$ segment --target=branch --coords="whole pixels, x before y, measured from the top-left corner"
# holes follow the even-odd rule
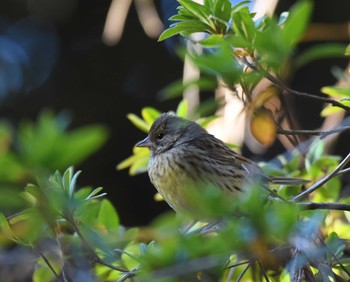
[[[348,169],[343,170],[343,169],[350,161],[350,152],[339,165],[329,174],[311,186],[311,187],[295,196],[292,199],[291,197],[291,201],[295,201],[299,199],[308,195],[319,188],[324,184],[334,177],[349,171]]]
[[[314,135],[316,136],[321,135],[320,138],[322,139],[328,136],[329,135],[341,132],[350,129],[350,126],[342,126],[344,127],[335,128],[327,131],[315,130],[286,130],[282,128],[279,128],[277,131],[278,134],[289,135]]]
[[[264,73],[265,78],[266,78],[285,93],[294,94],[292,95],[299,96],[310,99],[314,99],[322,101],[326,103],[332,104],[332,105],[343,109],[348,112],[350,112],[350,107],[346,106],[339,102],[330,98],[320,96],[311,94],[304,92],[294,90],[290,88],[277,78],[272,75],[255,64],[249,62],[246,57],[242,58],[244,64],[245,64],[250,68],[253,70],[258,71],[263,71]]]
[[[73,227],[74,231],[76,232],[78,236],[81,240],[83,244],[86,249],[90,254],[91,255],[93,260],[97,263],[103,265],[112,269],[120,272],[129,273],[130,271],[126,269],[119,267],[117,267],[105,261],[98,256],[98,255],[90,245],[83,235],[82,234],[79,228],[75,222],[73,218],[72,220],[66,220],[70,222]]]
[[[333,203],[325,202],[300,202],[296,204],[304,210],[317,210],[321,209],[334,210],[350,211],[350,204]]]

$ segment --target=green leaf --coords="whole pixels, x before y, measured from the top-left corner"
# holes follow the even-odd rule
[[[321,88],[321,92],[328,95],[332,97],[339,98],[346,97],[350,97],[350,87],[340,87],[326,86]]]
[[[55,275],[49,267],[42,257],[41,257],[36,261],[35,270],[32,277],[32,281],[35,282],[40,282],[55,281]],[[50,260],[50,266],[54,268],[55,272],[59,275],[61,270],[59,263],[58,262],[54,260]]]
[[[13,241],[17,243],[21,243],[14,233],[13,232],[9,224],[7,219],[2,212],[1,214],[0,212],[0,229],[2,230],[4,234],[8,239]]]
[[[131,121],[133,125],[142,131],[148,133],[149,129],[150,129],[150,125],[148,124],[143,120],[134,114],[131,113],[127,115],[127,118]]]
[[[43,112],[36,124],[28,122],[22,122],[19,129],[18,138],[18,146],[20,155],[27,164],[32,167],[44,167],[51,170],[64,169],[68,166],[78,164],[99,148],[106,140],[108,136],[107,128],[101,126],[95,125],[83,127],[69,132],[65,132],[65,126],[59,118],[55,118],[51,113]]]
[[[104,196],[108,193],[104,193],[98,194],[102,189],[103,191],[103,187],[97,187],[99,188],[95,188],[85,199],[87,200],[91,199],[95,199],[95,198]]]
[[[236,59],[233,55],[232,51],[230,47],[224,45],[216,52],[212,54],[191,55],[190,59],[191,58],[197,66],[205,72],[212,75],[218,76],[223,78],[224,82],[228,85],[233,85],[239,80],[241,72],[238,64]]]
[[[180,26],[175,26],[167,29],[161,33],[158,40],[159,42],[169,38],[178,34],[184,30],[184,28]]]
[[[141,158],[139,157],[132,165],[129,171],[130,175],[136,175],[142,173],[147,172],[148,169],[149,155]]]
[[[188,117],[188,104],[187,100],[183,99],[179,104],[177,108],[176,113],[177,116],[185,118]]]
[[[108,232],[112,232],[114,235],[118,232],[119,226],[119,218],[117,213],[111,202],[106,199],[101,200],[100,208],[98,214],[98,222],[104,225],[108,231]]]
[[[282,30],[283,31],[282,35],[283,35],[282,39],[288,45],[296,45],[299,40],[305,31],[310,18],[313,5],[311,1],[303,0],[299,1],[290,9],[289,16],[286,21]]]
[[[244,38],[250,42],[253,42],[255,37],[256,31],[254,23],[248,7],[243,7],[238,11],[232,14],[232,27],[235,33],[239,36]]]
[[[346,48],[345,52],[345,56],[350,56],[350,43]]]
[[[295,65],[299,68],[313,61],[325,58],[338,57],[343,57],[344,55],[344,51],[346,47],[346,45],[342,44],[328,43],[330,44],[319,44],[315,46],[308,49],[301,54],[296,57],[295,61]]]
[[[131,166],[139,159],[149,158],[150,153],[148,148],[140,148],[134,147],[133,150],[133,155],[124,160],[117,165],[117,170],[121,170],[127,168]]]
[[[146,107],[142,109],[141,114],[143,118],[146,122],[148,125],[152,125],[156,118],[157,118],[162,114],[159,111],[153,108],[149,107]]]
[[[186,89],[190,87],[197,86],[199,89],[204,90],[212,90],[216,88],[217,84],[217,80],[214,78],[200,77],[202,78],[192,80],[185,82],[182,81],[184,80],[179,80],[172,83],[160,91],[160,99],[170,99],[175,98],[181,96]]]
[[[234,12],[236,12],[240,9],[250,4],[251,1],[240,1],[239,3],[232,7],[231,11]]]
[[[178,0],[179,3],[194,16],[199,20],[204,23],[209,24],[208,18],[209,20],[210,11],[207,7],[190,0]]]
[[[202,46],[211,48],[214,47],[218,47],[222,45],[224,41],[224,37],[222,35],[214,34],[198,42],[202,45]]]
[[[344,111],[345,110],[341,108],[336,106],[328,105],[322,110],[320,115],[323,117],[329,116],[329,115],[340,112]],[[350,107],[350,101],[346,100],[342,101],[339,102],[345,106]]]
[[[215,16],[219,18],[224,22],[228,22],[230,19],[232,6],[229,0],[217,0],[219,1],[215,1],[214,4],[213,11]]]

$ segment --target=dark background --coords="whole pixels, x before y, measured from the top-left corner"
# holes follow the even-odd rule
[[[157,215],[168,208],[165,203],[155,203],[153,199],[155,192],[146,174],[130,177],[127,171],[116,171],[116,165],[131,154],[133,145],[146,136],[125,119],[128,112],[139,114],[142,107],[153,106],[163,111],[174,110],[178,101],[159,102],[156,98],[157,93],[165,86],[182,76],[182,62],[167,50],[165,45],[147,37],[142,29],[133,4],[128,15],[122,39],[117,45],[110,47],[103,44],[101,37],[110,2],[105,0],[1,0],[0,5],[0,35],[18,36],[18,26],[28,28],[27,33],[33,35],[25,37],[31,48],[32,64],[28,63],[28,69],[24,68],[22,84],[15,81],[15,75],[8,75],[6,82],[0,80],[0,91],[2,83],[14,85],[8,95],[0,95],[0,118],[7,119],[15,124],[24,118],[35,119],[43,108],[48,108],[57,113],[67,111],[72,117],[71,128],[93,123],[101,123],[107,125],[110,131],[110,139],[104,147],[76,169],[83,169],[80,179],[79,185],[103,186],[119,212],[123,224],[129,226],[146,224]],[[321,86],[333,84],[336,80],[330,73],[330,68],[336,63],[347,64],[343,61],[318,62],[301,70],[291,83],[295,89],[311,92],[317,92]],[[323,6],[323,1],[315,1],[316,9],[315,19],[329,21],[344,21],[349,19],[349,0],[337,1]],[[321,121],[318,117],[318,112],[322,105],[317,106],[311,101],[297,101],[297,107],[303,115],[302,124],[306,124],[307,129],[317,126]],[[281,11],[287,9],[292,1],[282,1]],[[160,14],[166,18],[161,10],[160,1],[155,1]],[[9,44],[0,40],[0,58],[2,53],[1,44]],[[329,11],[329,5],[335,9]],[[40,35],[32,31],[39,30]]]
[[[23,85],[16,91],[0,99],[0,118],[11,120],[15,124],[24,118],[35,119],[43,108],[48,108],[57,113],[67,111],[72,117],[71,128],[93,123],[101,123],[109,126],[110,138],[105,146],[76,169],[83,169],[79,183],[81,185],[102,186],[115,205],[120,215],[122,223],[128,226],[146,224],[158,214],[168,208],[166,204],[154,202],[153,197],[155,190],[150,183],[147,174],[130,177],[127,171],[116,171],[116,165],[131,154],[133,145],[145,136],[126,119],[126,114],[132,112],[139,115],[142,107],[152,106],[164,111],[174,109],[179,101],[161,102],[156,99],[156,94],[165,86],[182,76],[182,62],[169,53],[164,45],[146,36],[138,20],[134,5],[132,5],[128,15],[122,39],[116,46],[109,47],[103,44],[101,37],[110,1],[76,1],[71,10],[59,18],[50,16],[50,8],[28,13],[27,1],[8,0],[0,1],[1,31],[7,30],[25,19],[24,26],[30,16],[29,22],[34,21],[37,28],[46,31],[46,37],[57,39],[57,45],[49,50],[44,38],[34,46],[38,54],[34,55],[34,60],[48,54],[56,59],[51,73],[42,85],[28,91]]]

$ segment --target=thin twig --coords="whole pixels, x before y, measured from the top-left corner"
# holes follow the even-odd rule
[[[157,278],[172,278],[196,272],[210,268],[215,267],[220,265],[220,262],[223,256],[216,255],[214,256],[210,256],[202,257],[179,263],[160,269],[153,271],[153,276]]]
[[[41,251],[37,251],[40,256],[41,256],[45,263],[49,268],[56,278],[58,279],[59,277],[58,273],[57,273],[47,258]]]
[[[250,263],[250,262],[248,259],[247,261],[243,261],[235,263],[231,265],[224,267],[226,268],[229,269],[227,268],[232,268],[242,265]]]
[[[291,197],[291,201],[295,201],[299,199],[308,195],[319,188],[324,184],[334,177],[338,175],[342,170],[350,161],[350,152],[339,165],[329,174],[311,186],[311,187],[295,196],[292,199]]]
[[[72,220],[68,220],[71,224],[73,227],[74,231],[75,231],[82,242],[87,251],[89,252],[92,257],[92,258],[96,263],[100,264],[117,271],[127,273],[129,272],[129,270],[119,267],[117,267],[105,261],[99,257],[82,234],[79,228],[76,224],[73,218]]]
[[[331,203],[329,202],[300,202],[296,204],[304,210],[317,210],[322,209],[333,210],[337,210],[350,211],[350,204]]]
[[[123,282],[127,280],[129,278],[131,278],[135,276],[135,274],[139,268],[139,266],[136,266],[136,267],[132,269],[117,281],[118,282]]]
[[[306,98],[310,99],[314,99],[325,102],[326,103],[332,104],[332,105],[343,109],[348,112],[350,112],[350,107],[347,106],[337,101],[330,98],[320,96],[311,94],[304,92],[294,90],[290,88],[277,78],[272,75],[263,69],[259,67],[256,64],[250,63],[244,56],[243,61],[247,66],[253,70],[258,71],[263,71],[266,78],[276,86],[282,90],[283,91],[287,93]]]
[[[282,128],[279,128],[277,131],[278,134],[289,135],[311,135],[316,136],[320,135],[321,140],[329,135],[341,132],[350,129],[350,126],[343,126],[345,127],[341,127],[333,129],[327,131],[313,130],[286,130]]]
[[[259,260],[257,261],[259,266],[266,281],[267,282],[271,281],[270,280],[268,277],[267,273],[265,269],[262,264],[261,264]]]
[[[238,277],[236,281],[237,282],[241,281],[241,279],[242,279],[244,275],[252,264],[252,262],[249,262],[245,268],[243,270]]]
[[[326,243],[321,236],[317,235],[318,240],[320,240],[320,241],[331,255],[335,261],[336,261],[346,274],[350,277],[350,273],[349,272],[340,261],[334,253],[329,247]]]

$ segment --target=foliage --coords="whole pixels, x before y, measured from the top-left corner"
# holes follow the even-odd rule
[[[106,130],[97,125],[66,132],[66,120],[45,112],[36,124],[27,122],[21,124],[17,132],[5,123],[0,123],[0,189],[2,193],[0,200],[0,244],[2,248],[17,248],[30,251],[33,255],[32,280],[36,282],[57,281],[188,281],[300,281],[346,281],[350,279],[349,241],[350,227],[350,197],[341,197],[340,175],[349,171],[345,167],[350,161],[350,156],[341,161],[339,157],[326,155],[323,141],[313,143],[306,155],[295,153],[283,167],[266,164],[262,167],[269,175],[299,177],[312,180],[306,187],[290,186],[263,187],[251,184],[233,200],[216,189],[206,188],[190,196],[200,203],[196,216],[208,220],[188,227],[188,218],[167,214],[155,220],[150,226],[127,229],[120,224],[117,211],[100,188],[78,187],[79,171],[75,173],[72,166],[80,162],[100,146],[106,139]],[[201,78],[199,85],[215,88],[218,84],[210,79],[217,78],[233,91],[238,83],[245,92],[244,102],[250,105],[252,114],[258,112],[271,93],[251,96],[252,89],[263,76],[287,93],[295,93],[277,80],[283,74],[285,65],[290,62],[296,45],[306,27],[312,7],[310,1],[299,1],[288,14],[284,13],[279,19],[269,18],[256,19],[246,6],[247,0],[233,7],[229,0],[204,0],[204,6],[188,0],[179,0],[178,14],[173,16],[174,25],[160,36],[160,40],[179,34],[187,38],[194,32],[204,32],[208,37],[196,43],[203,47],[203,54],[193,52],[189,54],[193,61],[209,77]],[[131,175],[147,171],[148,149],[134,148],[133,155],[119,164],[118,169],[128,168]],[[324,45],[318,49],[310,49],[296,58],[296,68],[314,59],[345,52],[342,46]],[[138,128],[146,133],[160,112],[148,106],[141,111],[142,118],[130,113],[127,118]],[[326,100],[332,105],[347,111],[348,89],[328,87],[322,90],[335,100]],[[175,112],[178,116],[189,118],[187,103],[182,101]],[[191,81],[185,85],[173,84],[169,96],[197,82]],[[197,120],[204,127],[216,117],[208,117]],[[301,201],[308,196],[309,202]]]

